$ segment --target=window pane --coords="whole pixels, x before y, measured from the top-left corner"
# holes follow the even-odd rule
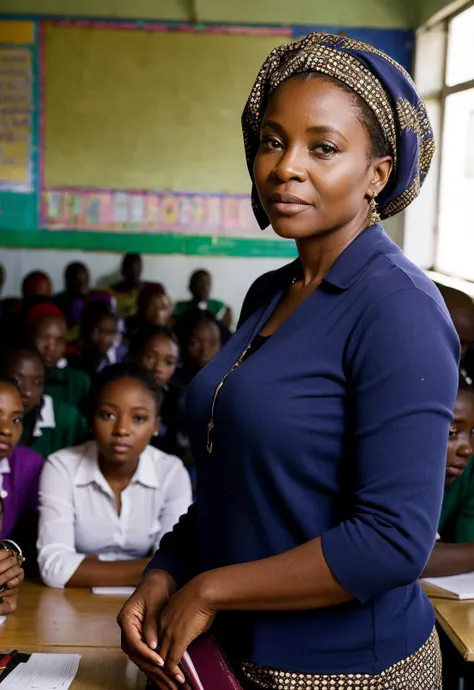
[[[437,267],[442,271],[474,281],[474,216],[473,211],[474,189],[474,88],[448,96],[446,103],[441,172],[439,224],[438,230]]]
[[[467,10],[458,15],[450,22],[447,61],[447,73],[446,80],[449,87],[469,80],[474,79],[474,5]]]

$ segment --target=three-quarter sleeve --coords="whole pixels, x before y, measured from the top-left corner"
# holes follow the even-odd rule
[[[50,587],[61,588],[65,586],[86,556],[75,551],[75,515],[72,490],[72,478],[67,469],[67,460],[63,461],[59,453],[48,458],[41,473],[39,496],[39,523],[37,547],[38,551],[38,565],[43,582]]]
[[[154,546],[154,551],[158,548],[163,536],[170,532],[179,520],[181,516],[185,514],[192,503],[192,489],[189,474],[180,460],[176,457],[176,466],[169,479],[164,497],[164,502],[159,516],[161,528],[156,538]]]
[[[197,540],[196,521],[196,504],[192,504],[189,509],[180,519],[172,531],[164,536],[156,553],[144,573],[157,569],[164,570],[172,576],[179,589],[197,574],[196,544]]]
[[[367,313],[356,329],[348,345],[346,367],[348,382],[348,471],[352,484],[352,502],[348,507],[347,518],[336,527],[322,535],[322,548],[329,567],[340,584],[357,599],[363,602],[395,588],[414,582],[422,573],[435,541],[442,500],[446,460],[448,431],[457,392],[459,344],[447,313],[432,297],[415,288],[408,288],[387,296]]]

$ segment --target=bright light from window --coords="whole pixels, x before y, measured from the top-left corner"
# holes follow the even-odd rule
[[[447,68],[446,81],[448,86],[453,86],[460,83],[474,79],[474,5],[472,7],[453,18],[449,26],[449,34],[447,60]]]

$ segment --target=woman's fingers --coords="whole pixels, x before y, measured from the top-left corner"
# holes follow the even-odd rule
[[[143,663],[149,663],[152,667],[157,668],[163,665],[161,657],[153,650],[149,646],[142,638],[142,631],[141,622],[132,615],[125,613],[120,619],[120,624],[122,631],[122,648],[127,655],[131,658],[137,659],[141,659]]]
[[[17,563],[15,558],[10,567],[6,570],[0,574],[0,586],[4,586],[8,584],[7,583],[15,578],[21,578],[23,571],[21,567]]]
[[[17,606],[17,595],[14,596],[2,597],[0,604],[0,615],[7,615],[14,612]]]

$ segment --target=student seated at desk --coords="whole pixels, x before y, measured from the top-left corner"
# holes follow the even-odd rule
[[[440,538],[435,545],[423,575],[427,577],[438,577],[466,573],[474,570],[474,458],[470,458],[474,453],[474,389],[461,375],[459,389],[454,410],[454,418],[450,428],[449,435],[445,484],[445,491],[439,527]]]
[[[74,261],[68,264],[64,272],[64,282],[65,290],[55,296],[55,303],[64,315],[66,319],[69,331],[79,325],[83,309],[90,291],[90,274],[86,265],[81,262]]]
[[[138,306],[136,315],[127,319],[126,324],[127,337],[130,339],[137,333],[151,327],[162,326],[169,326],[172,312],[172,302],[164,287],[160,284],[146,283],[143,287],[138,298]]]
[[[189,448],[184,421],[184,389],[171,382],[179,362],[179,345],[177,337],[171,329],[164,326],[156,326],[140,331],[135,335],[130,344],[129,353],[131,360],[144,367],[152,373],[158,386],[162,390],[161,421],[158,435],[152,438],[151,445],[167,453],[178,456],[183,459]]]
[[[183,316],[186,312],[195,308],[210,312],[214,316],[217,321],[221,321],[226,327],[230,328],[232,324],[232,313],[230,308],[222,301],[210,297],[212,286],[212,276],[207,270],[201,269],[194,272],[191,276],[189,282],[188,289],[191,294],[192,299],[188,301],[178,301],[175,306],[173,313],[176,320]]]
[[[94,440],[81,446],[63,450],[49,457],[43,470],[40,486],[40,520],[38,546],[40,571],[43,581],[52,587],[135,586],[163,536],[170,531],[191,503],[191,487],[189,477],[181,461],[148,445],[152,436],[158,431],[160,390],[151,374],[140,366],[132,364],[118,364],[103,370],[94,381],[90,398],[91,422]]]
[[[118,314],[123,318],[127,318],[136,314],[138,297],[143,285],[141,278],[142,270],[142,259],[140,254],[136,253],[128,253],[124,255],[121,266],[121,273],[122,279],[109,288],[116,300]]]
[[[64,402],[58,403],[54,401],[52,397],[44,392],[45,378],[45,369],[42,359],[35,348],[27,346],[18,346],[10,349],[0,354],[0,375],[15,381],[20,390],[24,407],[23,432],[21,438],[21,445],[29,447],[36,451],[44,458],[57,450],[80,442],[84,439],[87,432],[87,423],[76,408]]]
[[[182,357],[182,365],[176,373],[174,380],[177,385],[187,388],[196,374],[204,367],[218,354],[221,349],[223,338],[222,328],[211,313],[195,309],[184,315],[176,325],[175,330],[181,347]]]
[[[121,335],[119,329],[119,320],[116,314],[111,310],[111,306],[105,302],[92,302],[85,307],[81,321],[81,330],[80,339],[70,347],[70,352],[68,359],[72,366],[85,372],[91,377],[108,366],[122,362],[127,353],[127,348],[121,341]]]
[[[77,370],[69,366],[65,355],[67,343],[67,325],[63,314],[55,305],[48,303],[35,305],[27,314],[27,325],[33,344],[41,356],[46,369],[45,392],[52,397],[56,404],[64,402],[81,410],[87,397],[90,386],[90,379],[86,373]]]

